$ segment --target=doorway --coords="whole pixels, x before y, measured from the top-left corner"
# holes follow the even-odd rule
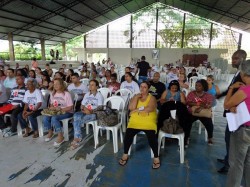
[[[204,61],[207,61],[208,57],[208,55],[204,54],[185,54],[184,53],[183,58],[182,60],[183,64],[187,64],[189,66],[194,67],[198,67],[201,63],[202,65]]]

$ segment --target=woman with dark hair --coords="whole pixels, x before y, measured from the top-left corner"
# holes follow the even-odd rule
[[[187,146],[189,142],[188,141],[190,134],[191,129],[192,127],[192,123],[196,121],[196,120],[200,120],[205,127],[207,131],[208,135],[208,144],[211,145],[213,144],[212,138],[213,136],[213,127],[212,116],[208,117],[199,117],[194,113],[200,113],[203,109],[207,109],[211,111],[213,109],[211,109],[213,101],[213,97],[211,94],[207,93],[208,89],[208,85],[206,81],[207,80],[202,79],[197,81],[195,86],[195,90],[189,93],[187,97],[187,103],[188,109],[191,115],[191,123],[187,123],[187,128],[185,134],[185,146]]]
[[[107,89],[108,87],[111,91],[113,95],[118,89],[119,91],[120,87],[121,84],[117,82],[117,74],[115,73],[113,74],[111,74],[111,83],[110,81],[107,85]]]
[[[68,69],[67,74],[65,80],[67,83],[71,83],[72,81],[71,80],[71,76],[72,76],[74,72],[73,69]]]
[[[17,69],[16,72],[16,76],[22,76],[26,78],[27,78],[28,75],[27,74],[25,70],[21,69]]]
[[[42,74],[42,80],[40,84],[39,83],[39,88],[42,89],[48,89],[49,88],[49,84],[51,81],[50,77],[47,72],[48,71],[44,71]]]
[[[85,78],[89,78],[90,74],[90,72],[88,71],[86,66],[82,66],[82,69],[80,77],[81,79]]]
[[[91,80],[89,83],[89,92],[86,93],[81,103],[81,110],[80,112],[76,112],[73,117],[74,119],[73,123],[74,131],[74,139],[71,144],[71,149],[77,149],[75,148],[79,147],[80,143],[82,140],[83,139],[82,136],[81,126],[85,123],[91,121],[96,120],[96,114],[93,113],[93,110],[97,108],[98,106],[102,106],[104,101],[104,99],[101,93],[97,91],[97,90],[99,86],[99,82],[96,80]]]
[[[160,166],[160,162],[158,154],[157,128],[157,103],[155,97],[150,94],[149,93],[150,83],[145,81],[143,81],[140,86],[140,93],[134,96],[131,101],[129,105],[130,115],[131,115],[126,132],[124,140],[124,153],[122,157],[119,162],[120,165],[125,166],[129,159],[128,154],[129,149],[133,141],[135,135],[141,131],[145,132],[147,136],[149,144],[153,151],[154,155],[152,168],[157,170]]]
[[[36,75],[35,70],[31,69],[29,72],[29,78],[31,78],[36,79]]]
[[[3,70],[0,70],[0,80],[3,81],[6,79],[6,76]]]
[[[123,82],[122,83],[120,87],[121,89],[125,88],[128,89],[134,94],[140,93],[140,89],[138,84],[134,81],[133,82],[133,77],[131,73],[130,72],[126,72],[125,75],[125,81]]]
[[[105,73],[105,77],[101,78],[101,83],[103,87],[106,87],[109,82],[111,82],[111,71],[110,70],[106,70]]]
[[[188,75],[187,78],[188,76],[188,81],[191,77],[195,76],[199,77],[198,76],[197,72],[196,74],[196,69],[195,68],[193,69],[192,70]]]
[[[186,103],[186,99],[184,93],[180,91],[180,86],[178,81],[176,80],[172,80],[169,84],[168,89],[163,92],[161,98],[160,103],[162,104],[168,101],[179,101],[183,103],[184,104]]]
[[[216,104],[216,96],[220,95],[220,90],[218,86],[214,84],[214,79],[213,75],[208,75],[207,78],[208,87],[208,91],[207,92],[212,95],[214,96],[214,100],[212,106],[215,106]]]
[[[179,76],[179,77],[178,81],[181,89],[184,89],[182,88],[187,89],[189,88],[189,84],[188,84],[186,75],[184,73],[180,73]]]

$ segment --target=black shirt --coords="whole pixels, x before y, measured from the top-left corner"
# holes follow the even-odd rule
[[[142,61],[137,63],[137,68],[139,68],[140,69],[139,76],[147,76],[148,70],[150,67],[149,63],[145,61]]]
[[[151,92],[151,95],[155,96],[156,100],[160,99],[162,94],[166,89],[165,85],[161,82],[154,83],[153,81],[150,81],[151,86],[149,92],[150,94]]]
[[[188,81],[191,77],[195,76],[199,76],[198,75],[197,73],[191,74],[193,73],[189,73],[187,77],[188,79]]]

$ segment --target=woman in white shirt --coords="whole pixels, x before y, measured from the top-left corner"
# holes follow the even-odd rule
[[[91,80],[89,84],[89,92],[85,94],[81,104],[81,112],[79,112],[75,113],[73,117],[74,117],[73,128],[74,126],[74,139],[72,143],[71,144],[71,149],[75,149],[80,146],[79,145],[82,140],[82,137],[81,126],[87,122],[91,121],[96,120],[96,114],[93,113],[93,110],[97,108],[99,106],[103,105],[104,99],[100,92],[97,91],[97,90],[99,86],[99,82],[95,80]]]
[[[28,90],[25,92],[24,99],[23,101],[25,105],[24,108],[22,112],[18,114],[18,119],[20,123],[22,129],[26,128],[25,135],[24,133],[23,137],[28,137],[30,134],[31,130],[28,125],[27,118],[30,123],[32,127],[33,133],[34,131],[33,138],[39,138],[38,131],[37,116],[39,116],[41,115],[42,107],[42,103],[46,103],[44,102],[43,101],[43,97],[41,91],[38,89],[36,89],[37,85],[37,83],[36,79],[32,78],[29,78],[26,85]]]
[[[63,114],[50,116],[44,116],[43,121],[45,131],[46,130],[48,130],[48,134],[46,139],[44,140],[47,142],[51,140],[53,138],[54,134],[52,128],[52,124],[54,129],[55,133],[58,133],[57,141],[55,143],[54,141],[54,146],[58,147],[59,146],[64,142],[64,139],[62,130],[62,126],[60,122],[61,120],[72,117],[73,115],[73,102],[71,96],[71,95],[67,90],[67,88],[62,79],[58,78],[57,77],[54,81],[53,91],[51,95],[50,96],[50,105],[49,109],[52,110],[60,110],[66,113]]]
[[[125,81],[123,82],[122,83],[120,87],[120,89],[124,89],[124,88],[128,89],[134,94],[140,93],[139,85],[134,81],[132,79],[133,77],[131,73],[130,72],[126,72],[125,75]]]

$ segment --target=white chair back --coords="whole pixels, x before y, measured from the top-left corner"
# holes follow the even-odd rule
[[[176,119],[176,110],[170,110],[171,116],[173,119]]]
[[[75,112],[76,105],[78,98],[78,94],[73,92],[70,92],[73,103],[73,109]]]
[[[117,109],[119,112],[120,108],[122,111],[120,112],[123,112],[125,106],[125,102],[123,98],[119,96],[112,96],[104,100],[104,105],[106,105],[108,104],[109,101],[111,105],[112,110],[113,109]]]
[[[49,105],[50,91],[48,90],[41,90],[41,91],[43,98],[42,108],[47,108]]]
[[[133,94],[131,90],[124,88],[122,89],[120,89],[115,92],[115,96],[116,95],[120,94],[120,96],[131,96]]]
[[[84,78],[79,81],[81,82],[85,85],[88,86],[89,84],[89,79],[88,78]]]
[[[107,99],[109,95],[110,97],[112,93],[110,89],[108,88],[99,88],[98,90],[102,95],[104,99],[104,102],[106,98]]]
[[[196,76],[194,76],[190,78],[189,81],[190,89],[195,89],[195,86],[196,82],[200,79]]]

